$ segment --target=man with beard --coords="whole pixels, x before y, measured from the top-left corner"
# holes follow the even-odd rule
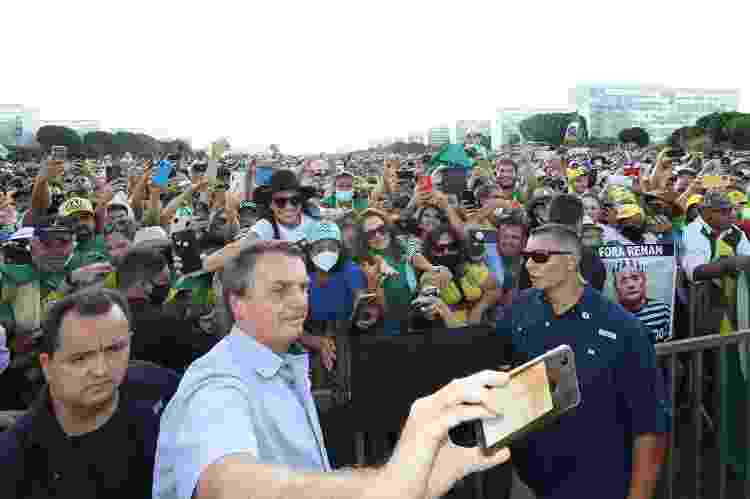
[[[164,303],[170,291],[170,270],[167,255],[171,251],[168,240],[152,239],[136,243],[127,252],[117,265],[119,290],[126,296],[133,315],[131,326],[134,333],[132,351],[134,359],[150,361],[181,372],[194,360],[208,351],[219,339],[202,333],[193,322],[176,317],[165,310]]]
[[[103,262],[108,260],[106,253],[104,238],[101,234],[96,234],[96,218],[92,203],[84,198],[75,197],[69,199],[62,204],[59,210],[59,214],[64,217],[70,217],[73,221],[73,226],[75,234],[75,244],[73,257],[67,266],[73,269],[92,263]]]

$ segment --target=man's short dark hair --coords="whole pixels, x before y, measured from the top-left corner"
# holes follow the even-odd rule
[[[576,228],[581,223],[584,215],[584,209],[582,201],[578,196],[571,194],[564,193],[554,196],[551,200],[548,207],[549,213],[548,217],[550,223],[565,225]]]
[[[124,295],[116,291],[96,286],[92,286],[65,297],[51,306],[42,325],[43,333],[40,344],[40,352],[52,355],[58,350],[61,344],[61,333],[62,321],[67,313],[74,310],[82,317],[94,317],[108,314],[114,305],[123,312],[126,319],[130,322],[130,312],[127,300]]]
[[[168,243],[163,243],[160,241],[143,241],[129,249],[117,267],[119,286],[120,290],[126,290],[142,281],[147,281],[156,277],[164,268],[169,263],[164,253],[168,248]]]
[[[569,251],[580,260],[582,251],[580,239],[575,229],[567,225],[551,223],[534,229],[531,233],[531,237],[547,237],[556,241],[559,245],[561,251]]]

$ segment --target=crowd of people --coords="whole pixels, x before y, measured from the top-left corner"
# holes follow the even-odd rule
[[[512,449],[523,479],[543,498],[566,497],[587,487],[648,498],[657,474],[659,441],[635,438],[667,433],[666,396],[657,369],[653,345],[686,335],[687,289],[691,282],[714,282],[716,329],[725,333],[749,327],[750,209],[746,209],[750,159],[729,151],[695,154],[676,148],[603,151],[532,146],[486,155],[466,147],[467,161],[417,155],[354,154],[332,161],[242,157],[212,161],[171,155],[158,161],[128,158],[75,161],[57,158],[0,165],[0,235],[3,261],[0,265],[0,410],[29,411],[1,437],[3,476],[14,476],[9,497],[100,496],[103,491],[128,491],[135,497],[228,497],[267,486],[286,497],[364,497],[371,487],[384,487],[381,497],[421,497],[424,491],[398,474],[398,466],[413,466],[432,496],[441,495],[460,477],[506,460],[508,455],[475,457],[471,465],[441,462],[444,477],[422,462],[421,449],[442,447],[442,425],[431,437],[417,436],[433,407],[424,402],[412,415],[386,469],[389,480],[367,481],[365,470],[329,483],[315,476],[279,477],[261,465],[281,464],[321,472],[343,464],[327,453],[310,388],[326,387],[337,361],[337,332],[392,336],[436,329],[494,326],[530,358],[558,345],[561,337],[577,351],[586,401],[569,428],[596,433],[588,459],[566,459],[560,448],[582,444],[560,435],[532,440],[523,452]],[[648,296],[648,272],[636,263],[609,269],[602,261],[601,247],[658,243],[674,246],[679,271],[673,303]],[[264,383],[288,369],[294,391],[270,390]],[[621,410],[629,413],[629,430],[638,445],[622,448]],[[459,405],[477,379],[462,380],[467,392],[433,395]],[[566,334],[552,339],[543,329],[567,317]],[[608,276],[616,289],[616,306],[602,296]],[[578,344],[573,331],[593,328],[591,342]],[[465,409],[451,424],[485,415]],[[589,459],[611,451],[620,454],[618,461]],[[503,375],[487,375],[486,385],[505,383]],[[251,342],[234,334],[238,328],[254,338]]]

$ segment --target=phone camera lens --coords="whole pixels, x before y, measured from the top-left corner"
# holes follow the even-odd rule
[[[568,364],[568,360],[567,356],[563,356],[565,357],[562,357],[561,364],[563,366],[567,366]]]

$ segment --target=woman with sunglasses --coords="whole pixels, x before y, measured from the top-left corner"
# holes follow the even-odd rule
[[[485,312],[496,305],[500,296],[495,276],[484,261],[484,232],[477,226],[471,226],[466,229],[466,235],[462,238],[448,225],[444,225],[429,233],[425,243],[425,255],[430,261],[441,267],[448,269],[452,277],[446,284],[441,285],[437,283],[434,272],[428,272],[422,275],[420,282],[421,290],[430,285],[438,287],[441,303],[434,309],[448,327],[459,327],[469,324],[481,324]]]
[[[385,214],[372,208],[363,212],[357,229],[358,261],[368,278],[368,286],[377,296],[376,301],[385,310],[384,333],[391,335],[399,334],[408,321],[409,306],[414,296],[417,285],[415,272],[397,240],[397,233]]]
[[[293,242],[297,242],[306,238],[307,233],[311,231],[317,220],[305,213],[305,208],[309,199],[315,195],[314,189],[300,185],[296,175],[290,170],[279,170],[272,175],[269,185],[258,187],[255,191],[253,197],[259,212],[259,219],[249,230],[248,234],[240,240],[230,243],[220,250],[215,252],[204,259],[204,269],[214,273],[224,267],[224,262],[240,253],[241,249],[256,240],[271,240],[275,239]]]

